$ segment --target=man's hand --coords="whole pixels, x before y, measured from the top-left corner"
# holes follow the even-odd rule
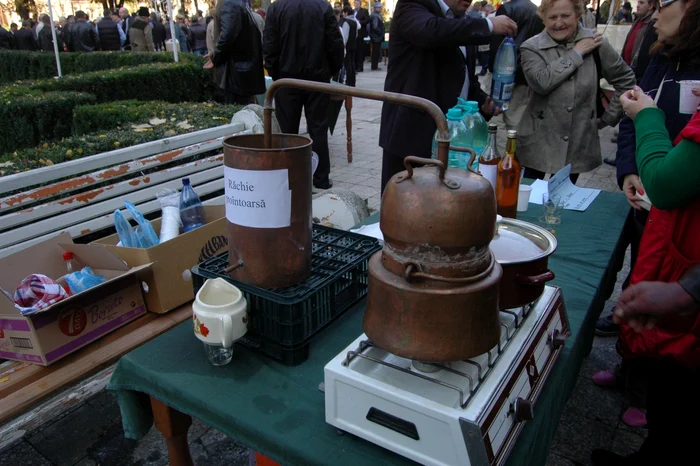
[[[602,45],[603,39],[602,34],[598,33],[592,38],[587,38],[579,40],[576,44],[574,49],[582,55],[580,56],[585,56]]]
[[[516,23],[511,19],[504,15],[496,16],[492,18],[489,18],[493,25],[492,35],[498,35],[509,36],[514,37],[517,33],[518,28]]]
[[[638,175],[633,174],[629,174],[624,177],[623,184],[623,191],[628,201],[633,208],[641,211],[642,207],[638,205],[635,201],[643,200],[637,196],[637,192],[642,195],[644,194],[644,190],[640,179]]]
[[[214,66],[211,60],[212,59],[208,59],[203,66],[203,69],[212,69]]]
[[[480,110],[483,115],[488,116],[496,116],[501,114],[502,110],[500,107],[496,107],[494,102],[491,98],[487,96],[485,101]]]
[[[670,283],[660,282],[640,282],[625,289],[621,295],[613,315],[613,319],[617,324],[624,319],[637,333],[653,328],[657,319],[667,315],[694,312],[700,311],[700,304],[677,282]]]

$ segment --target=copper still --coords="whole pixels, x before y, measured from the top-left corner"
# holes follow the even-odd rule
[[[447,168],[448,150],[461,150],[450,147],[447,122],[440,108],[429,100],[407,95],[291,79],[282,79],[272,83],[265,96],[264,135],[249,136],[250,139],[227,140],[227,156],[234,157],[234,141],[247,153],[237,155],[252,163],[251,152],[257,157],[271,159],[289,152],[307,150],[303,140],[271,133],[272,100],[279,87],[291,87],[315,92],[358,97],[410,106],[428,112],[436,122],[439,134],[437,160],[409,156],[405,158],[406,170],[394,176],[387,185],[382,199],[380,227],[385,237],[384,249],[372,256],[369,262],[369,286],[367,306],[363,321],[363,330],[375,344],[396,355],[424,362],[462,360],[487,352],[498,344],[500,330],[498,298],[502,269],[488,247],[494,236],[496,217],[496,201],[491,184],[476,171]],[[266,248],[256,250],[256,267],[267,270],[259,276],[273,276],[282,267],[289,271],[298,268],[297,282],[306,277],[306,262],[292,260],[287,249],[270,247],[270,242],[289,242],[281,231],[270,235]],[[311,173],[307,167],[308,177],[289,178],[290,190],[304,193],[303,201],[293,202],[292,218],[295,226],[288,233],[299,233],[302,241],[295,241],[299,255],[312,253],[301,230],[310,234],[310,205]],[[248,253],[232,257],[231,269],[244,271],[252,262],[244,256],[254,250],[232,233],[233,250],[240,248]],[[310,161],[310,148],[299,160]],[[309,211],[304,209],[308,190]],[[234,263],[237,257],[242,259],[243,265]],[[476,155],[470,149],[471,154],[470,166]]]

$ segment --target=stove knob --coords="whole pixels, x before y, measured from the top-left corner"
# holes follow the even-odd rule
[[[519,422],[531,420],[534,418],[534,408],[532,402],[528,400],[518,397],[515,402],[515,412],[516,420]]]
[[[563,346],[566,342],[567,338],[566,334],[562,333],[557,329],[555,329],[552,334],[551,341],[551,345],[554,350],[556,350]]]

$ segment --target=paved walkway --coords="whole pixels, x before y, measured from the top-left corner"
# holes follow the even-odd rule
[[[133,465],[164,465],[168,463],[166,443],[155,428],[139,443],[123,438],[118,405],[110,393],[102,392],[86,402],[80,404],[35,432],[29,433],[18,443],[0,452],[0,465]],[[579,379],[567,404],[552,444],[547,466],[590,465],[590,452],[596,448],[608,448],[622,454],[631,453],[639,447],[645,435],[645,430],[626,427],[619,419],[625,408],[624,398],[620,393],[601,389],[592,384],[591,377],[597,371],[611,367],[618,360],[614,348],[615,338],[596,339],[592,353],[584,363]],[[370,208],[378,209],[380,205],[381,149],[377,146],[382,103],[355,99],[353,113],[353,162],[348,164],[346,156],[345,111],[341,112],[336,131],[330,138],[331,162],[331,177],[335,187],[351,189],[366,200]],[[239,443],[195,420],[189,434],[192,455],[197,465],[248,465],[247,449]],[[603,165],[579,178],[578,185],[613,191],[617,190],[614,168]],[[358,87],[382,90],[385,78],[385,71],[365,72],[358,75]],[[600,133],[603,157],[614,155],[616,145],[609,142],[613,131],[608,128]],[[627,266],[619,275],[618,288],[628,271]]]

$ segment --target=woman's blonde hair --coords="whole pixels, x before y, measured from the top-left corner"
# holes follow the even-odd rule
[[[584,6],[582,0],[542,0],[540,5],[537,10],[540,18],[544,20],[546,16],[548,11],[554,6],[555,2],[560,1],[570,1],[574,7],[574,10],[577,18],[582,18],[584,11]]]

